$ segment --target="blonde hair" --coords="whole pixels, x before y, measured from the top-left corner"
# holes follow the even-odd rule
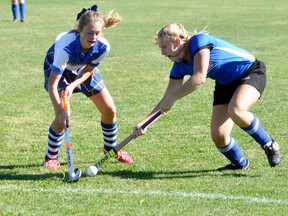
[[[194,35],[200,33],[208,33],[207,28],[206,26],[202,31],[198,32],[195,29],[193,33],[188,32],[182,24],[178,23],[171,23],[173,24],[168,24],[163,27],[158,31],[154,37],[154,41],[157,45],[158,43],[158,39],[161,38],[166,37],[170,39],[171,41],[175,41],[177,37],[184,41],[185,42],[189,41],[190,38]]]
[[[108,12],[108,14],[104,16],[101,16],[98,12],[90,10],[81,15],[81,16],[79,19],[77,28],[79,32],[80,31],[88,24],[92,22],[96,22],[98,21],[102,23],[103,27],[103,29],[107,29],[113,27],[115,27],[122,19],[118,13],[114,13],[113,11]]]

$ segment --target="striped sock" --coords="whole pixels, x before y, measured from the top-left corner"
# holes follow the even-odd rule
[[[53,131],[50,126],[48,134],[48,148],[46,152],[45,159],[45,161],[50,160],[58,160],[58,153],[64,136],[64,132],[59,134]]]
[[[112,149],[116,144],[117,138],[117,133],[118,129],[117,124],[116,122],[112,124],[106,124],[102,122],[101,122],[103,138],[104,142],[104,149],[108,151]]]
[[[269,142],[273,140],[272,139],[267,133],[262,126],[259,120],[255,115],[254,118],[254,119],[250,126],[249,126],[246,128],[242,128],[242,130],[243,130],[247,133],[252,137],[253,137],[255,141],[261,145],[262,147]]]
[[[247,161],[240,149],[236,141],[231,137],[230,142],[226,147],[222,148],[217,147],[219,148],[218,149],[231,163],[236,165],[245,166]]]

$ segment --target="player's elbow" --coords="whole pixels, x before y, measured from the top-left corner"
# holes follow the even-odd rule
[[[194,78],[193,81],[195,85],[195,86],[199,87],[205,84],[206,80],[206,77],[200,76],[198,76]]]

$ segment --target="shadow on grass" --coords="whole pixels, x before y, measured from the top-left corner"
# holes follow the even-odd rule
[[[224,176],[233,177],[248,177],[250,178],[259,177],[259,175],[253,175],[249,174],[249,171],[234,171],[220,172],[214,169],[208,170],[199,170],[177,171],[133,171],[127,170],[113,171],[100,171],[97,175],[109,175],[114,177],[118,177],[124,179],[139,179],[143,180],[160,179],[175,179],[194,178],[206,176],[213,176],[226,177]],[[64,170],[60,169],[56,172],[52,173],[41,173],[41,170],[39,170],[40,174],[19,174],[18,172],[2,171],[0,174],[0,180],[16,180],[29,181],[33,180],[35,181],[48,179],[55,178],[60,178],[65,181],[65,172],[67,171],[66,167],[67,163],[61,163],[65,167]],[[0,165],[0,169],[6,170],[10,170],[22,168],[23,169],[27,168],[36,167],[40,169],[45,169],[42,164],[24,164],[20,165]]]
[[[62,178],[63,180],[63,173],[52,173],[34,174],[19,174],[5,173],[1,173],[0,176],[0,181],[3,180],[14,180],[29,181],[33,180],[36,181],[48,179],[55,178]]]
[[[188,178],[193,178],[207,176],[219,176],[224,177],[222,176],[239,177],[259,177],[259,175],[251,175],[246,171],[234,171],[220,172],[216,170],[200,170],[178,171],[140,171],[136,172],[124,170],[120,171],[108,172],[110,171],[99,172],[99,175],[109,175],[122,178],[125,179],[148,179],[146,180],[153,179],[167,179]]]
[[[0,169],[9,169],[13,170],[11,169],[23,168],[38,167],[43,166],[43,164],[24,164],[20,165],[0,165]]]
[[[0,165],[0,170],[4,170],[0,172],[0,181],[3,180],[16,180],[29,181],[33,180],[35,181],[47,179],[56,178],[63,178],[64,173],[62,172],[47,173],[43,173],[39,170],[40,173],[38,174],[18,174],[20,173],[16,170],[19,169],[26,169],[33,168],[42,169],[43,165],[43,163],[39,164],[40,163],[36,164],[31,164],[11,165]],[[17,169],[14,171],[12,170]]]

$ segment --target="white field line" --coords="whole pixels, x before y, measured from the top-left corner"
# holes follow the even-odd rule
[[[43,192],[64,193],[68,193],[91,194],[113,194],[136,195],[140,195],[173,197],[199,199],[205,199],[210,200],[208,199],[233,200],[241,200],[245,202],[261,203],[278,204],[288,204],[288,200],[280,199],[273,199],[262,197],[241,196],[225,195],[221,194],[205,193],[196,193],[176,192],[178,191],[172,192],[168,192],[156,190],[157,191],[146,191],[136,190],[132,191],[126,190],[125,191],[121,190],[117,190],[101,188],[98,189],[78,188],[54,187],[56,188],[48,187],[33,188],[25,186],[9,185],[0,186],[0,191],[25,191],[32,192],[32,191],[39,192]]]

